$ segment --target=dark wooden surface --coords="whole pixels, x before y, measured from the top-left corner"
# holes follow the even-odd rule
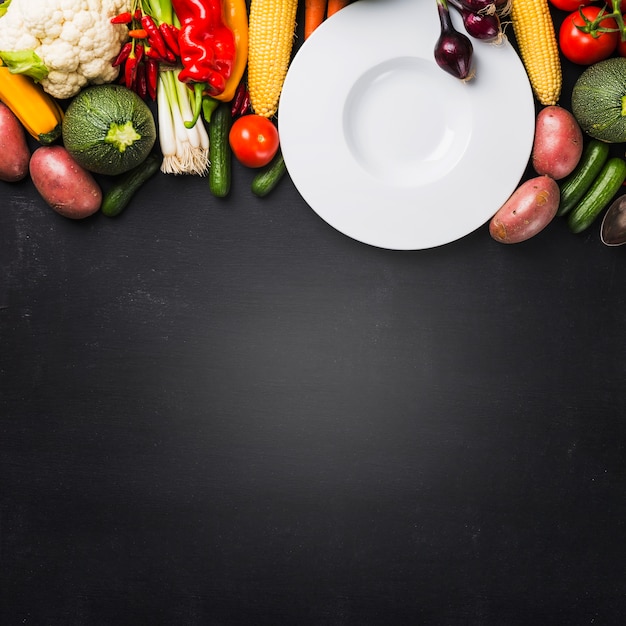
[[[603,247],[596,228],[576,237],[558,220],[526,244],[506,247],[491,241],[485,226],[452,245],[416,252],[388,252],[357,243],[328,227],[307,207],[288,180],[264,201],[250,195],[251,172],[236,168],[232,195],[226,202],[212,199],[205,180],[157,176],[117,220],[98,216],[79,223],[60,218],[42,204],[29,181],[0,187],[0,592],[2,625],[398,625],[623,624],[626,607],[626,464],[625,249]]]

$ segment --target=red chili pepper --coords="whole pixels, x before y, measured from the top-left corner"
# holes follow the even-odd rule
[[[231,102],[231,116],[236,117],[239,113],[243,99],[244,99],[247,89],[245,84],[242,80],[238,85],[233,98]]]
[[[166,62],[171,63],[169,64],[174,64],[177,62],[177,58],[171,50],[167,49],[166,50]]]
[[[149,96],[152,100],[156,100],[156,95],[158,79],[159,65],[157,61],[148,57],[145,61],[146,76],[147,90]]]
[[[166,50],[166,56],[164,57],[154,48],[148,45],[145,48],[145,56],[160,62],[165,63],[172,65],[176,64],[176,58],[170,50]]]
[[[138,28],[140,29],[133,29],[129,30],[128,34],[131,38],[138,39],[146,39],[148,35],[147,31],[142,28]]]
[[[141,20],[141,24],[147,35],[148,42],[164,59],[166,56],[166,45],[160,30],[150,15],[144,15]]]
[[[146,68],[145,61],[137,65],[136,79],[135,84],[135,92],[139,95],[141,99],[145,99],[147,94],[147,83]]]
[[[124,72],[124,83],[129,89],[133,89],[135,81],[137,70],[137,61],[136,56],[132,55],[125,61]]]
[[[158,26],[164,41],[169,50],[178,58],[180,55],[180,49],[178,41],[179,33],[179,29],[171,23],[163,22]]]
[[[242,101],[237,115],[242,116],[248,113],[250,108],[251,103],[250,94],[249,90],[246,88],[243,101]]]
[[[124,71],[125,79],[125,83],[128,88],[134,88],[137,72],[137,66],[142,62],[144,54],[144,47],[140,44],[136,44],[130,55],[126,61]]]
[[[112,63],[112,66],[115,67],[122,65],[128,58],[132,50],[132,42],[127,42],[120,50],[118,55]]]
[[[144,53],[145,56],[150,59],[159,62],[165,62],[165,59],[152,47],[148,45],[149,46],[145,46]]]
[[[124,12],[115,16],[109,21],[113,24],[129,24],[132,20],[132,16],[130,12]]]

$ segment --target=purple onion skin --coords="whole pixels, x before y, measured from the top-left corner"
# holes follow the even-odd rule
[[[471,12],[475,12],[494,13],[496,5],[494,0],[459,0],[459,3],[466,9]]]
[[[441,33],[435,46],[434,55],[437,65],[445,71],[457,78],[463,80],[471,78],[472,72],[473,48],[471,41],[466,35],[457,31],[453,25],[448,8],[440,3],[437,4],[441,27]]]
[[[501,34],[501,26],[499,17],[495,14],[471,13],[473,12],[463,11],[463,20],[464,26],[469,35],[480,40],[492,40],[498,38]]]

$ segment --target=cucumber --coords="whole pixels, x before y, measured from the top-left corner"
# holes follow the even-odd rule
[[[607,143],[594,139],[592,139],[586,146],[581,159],[579,163],[571,175],[564,180],[560,186],[560,201],[557,216],[563,216],[570,212],[582,198],[590,187],[602,169],[609,156],[610,148]]]
[[[138,189],[158,171],[161,163],[161,158],[152,152],[143,162],[118,179],[116,183],[105,192],[101,207],[101,212],[108,217],[114,217],[120,214],[126,207]]]
[[[259,172],[257,173],[252,182],[252,192],[259,197],[263,197],[267,195],[275,188],[286,172],[286,167],[282,153],[280,149],[269,164]]]
[[[568,217],[568,226],[573,233],[579,233],[588,228],[613,198],[626,179],[626,161],[619,157],[612,157],[606,163],[589,189],[580,201],[573,209]]]
[[[232,118],[229,106],[225,103],[220,103],[211,115],[211,121],[209,125],[209,158],[210,162],[209,177],[209,187],[212,194],[217,197],[226,197],[230,191],[232,162],[232,152],[229,142],[229,134],[232,123]]]

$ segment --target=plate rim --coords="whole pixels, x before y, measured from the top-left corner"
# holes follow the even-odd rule
[[[360,178],[366,188],[338,192],[364,198],[364,205],[358,209],[358,224],[351,224],[351,217],[341,215],[327,203],[325,207],[318,199],[321,191],[328,194],[326,175],[335,186],[342,182],[336,178],[336,171],[328,171],[328,165],[302,152],[310,149],[311,144],[303,146],[305,137],[314,142],[333,133],[337,136],[344,131],[337,127],[345,102],[338,97],[307,103],[302,91],[303,79],[314,85],[316,68],[323,68],[330,85],[329,93],[334,94],[333,87],[340,93],[348,94],[361,73],[396,58],[409,56],[434,63],[430,42],[425,36],[418,45],[391,37],[385,42],[389,44],[384,50],[366,52],[361,47],[369,34],[362,26],[370,19],[379,35],[385,21],[422,24],[422,31],[432,37],[433,13],[426,14],[433,7],[408,0],[358,0],[324,22],[301,46],[294,56],[285,80],[278,111],[277,120],[286,167],[295,186],[309,207],[330,226],[347,236],[365,244],[392,250],[415,250],[436,247],[456,241],[484,225],[520,182],[528,164],[532,148],[535,122],[535,104],[530,84],[521,60],[509,41],[499,44],[474,42],[477,76],[468,86],[438,69],[442,75],[442,83],[455,89],[469,87],[470,99],[480,99],[482,85],[486,83],[487,95],[494,97],[493,77],[480,79],[480,72],[489,72],[489,57],[496,59],[496,54],[500,54],[499,64],[512,70],[504,73],[504,79],[514,86],[517,121],[514,132],[521,129],[514,150],[507,149],[510,172],[506,173],[507,187],[498,193],[498,199],[488,211],[476,212],[476,218],[465,223],[466,215],[459,215],[462,219],[458,230],[452,229],[448,235],[437,234],[430,237],[422,232],[412,238],[405,232],[395,236],[386,232],[367,233],[368,220],[375,227],[380,210],[368,202],[369,196],[384,199],[385,193],[395,198],[394,189],[370,177]],[[325,62],[339,45],[343,44],[357,30],[348,55],[330,70]],[[344,137],[331,143],[331,150],[343,150]],[[507,99],[509,90],[500,82],[498,94],[504,92]],[[358,64],[349,65],[361,51]],[[430,19],[430,31],[423,25]],[[397,225],[403,230],[409,224]],[[447,205],[442,212],[451,211]],[[502,134],[501,128],[493,132]]]

